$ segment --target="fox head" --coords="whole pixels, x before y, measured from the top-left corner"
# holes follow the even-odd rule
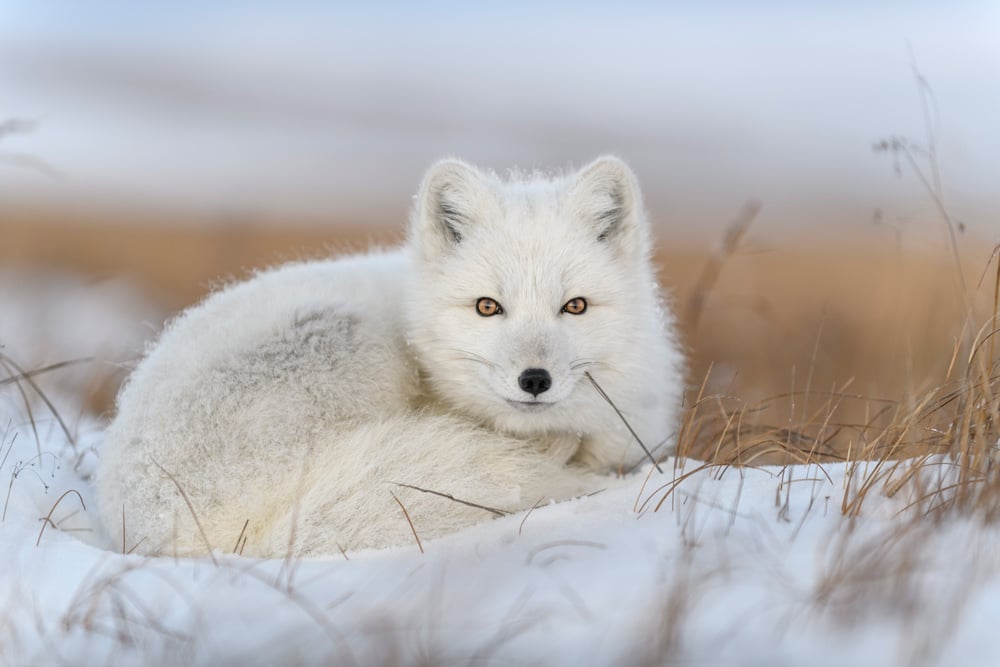
[[[586,377],[587,371],[626,405],[642,393],[644,355],[653,338],[665,336],[663,313],[649,260],[649,233],[635,176],[621,160],[604,156],[570,175],[552,178],[514,174],[505,179],[456,160],[441,161],[429,171],[416,198],[408,243],[416,269],[415,284],[408,286],[408,341],[434,392],[450,406],[504,431],[525,435],[563,431],[584,434],[617,419]]]

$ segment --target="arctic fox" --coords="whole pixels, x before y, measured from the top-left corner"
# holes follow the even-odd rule
[[[505,179],[456,160],[441,161],[430,169],[415,200],[407,242],[401,249],[279,267],[217,292],[173,320],[124,385],[102,449],[96,488],[100,516],[110,542],[147,554],[203,555],[215,549],[257,556],[336,555],[342,550],[394,546],[439,536],[498,514],[530,508],[540,500],[568,498],[607,486],[608,473],[632,467],[647,455],[586,374],[597,382],[645,444],[665,455],[673,445],[683,386],[683,358],[650,263],[650,235],[634,175],[622,161],[605,156],[573,174],[551,177],[513,173]]]

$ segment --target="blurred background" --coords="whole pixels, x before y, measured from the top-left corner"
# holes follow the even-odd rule
[[[801,3],[787,1],[475,3],[340,2],[0,2],[0,342],[3,354],[28,369],[80,357],[97,357],[58,374],[98,410],[107,410],[121,376],[170,314],[255,267],[399,240],[420,175],[434,160],[451,154],[489,168],[565,169],[609,152],[625,158],[638,173],[656,231],[662,280],[672,290],[692,360],[691,384],[753,402],[796,389],[849,387],[862,396],[915,396],[948,366],[963,321],[959,274],[985,313],[992,307],[991,282],[977,289],[1000,235],[1000,4],[988,0]],[[788,401],[767,403],[772,422],[804,408]],[[959,238],[962,268],[954,266],[943,205]],[[874,151],[878,141],[905,140],[908,151]],[[749,200],[762,204],[758,214],[744,209]]]

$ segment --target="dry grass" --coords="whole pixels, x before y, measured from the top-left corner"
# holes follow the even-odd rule
[[[682,444],[694,458],[748,464],[763,458],[769,461],[840,460],[905,456],[950,450],[952,444],[942,434],[953,433],[954,408],[978,405],[966,418],[987,419],[995,393],[996,361],[988,347],[993,329],[992,294],[979,293],[975,318],[966,325],[962,299],[946,257],[912,255],[887,256],[876,249],[773,253],[770,262],[732,263],[728,284],[722,282],[696,328],[685,331],[692,349],[694,388]],[[972,251],[979,274],[987,268],[989,253],[973,247]]]

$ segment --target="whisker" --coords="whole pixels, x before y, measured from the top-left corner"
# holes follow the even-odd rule
[[[453,358],[457,360],[471,361],[472,362],[479,363],[489,368],[494,369],[496,368],[496,364],[485,357],[476,353],[469,351],[455,348],[451,350],[454,353]]]
[[[569,369],[572,374],[576,377],[584,377],[588,374],[590,369],[600,369],[603,374],[614,374],[620,376],[624,374],[613,366],[601,361],[585,359],[578,359],[571,362]]]
[[[600,361],[580,358],[572,361],[569,366],[571,370],[578,370],[582,368],[593,367],[608,367],[605,363]]]

